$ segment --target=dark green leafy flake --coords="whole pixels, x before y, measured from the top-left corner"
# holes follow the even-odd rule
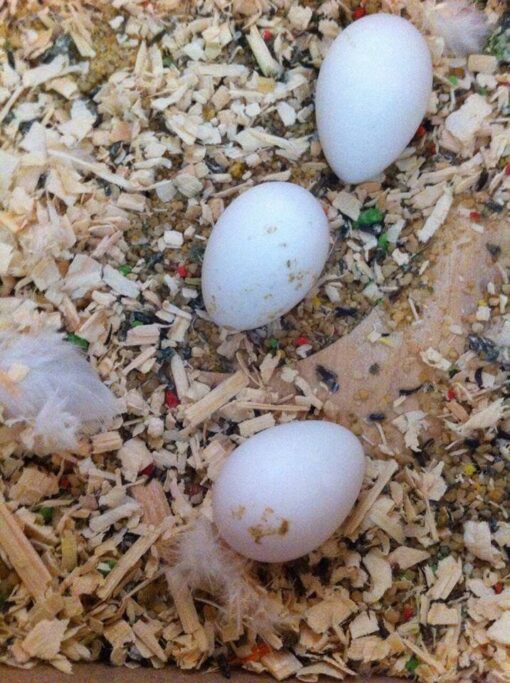
[[[405,667],[408,672],[414,672],[417,668],[419,664],[419,660],[415,657],[413,656],[406,662]]]
[[[54,514],[54,508],[50,507],[41,507],[38,512],[40,512],[39,513],[43,519],[45,524],[49,524],[52,522]]]
[[[121,274],[125,276],[126,276],[132,272],[132,267],[126,264],[122,265],[118,268],[118,269]]]
[[[73,333],[69,333],[66,337],[66,341],[67,341],[80,348],[84,350],[87,350],[89,346],[89,342],[81,337]]]
[[[364,227],[373,225],[382,222],[383,218],[383,213],[376,207],[372,207],[361,212],[359,217],[355,224],[358,227]]]
[[[385,253],[388,251],[389,245],[389,241],[387,233],[385,232],[380,235],[378,239],[378,248]]]

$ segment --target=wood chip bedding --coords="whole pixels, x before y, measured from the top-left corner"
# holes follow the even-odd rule
[[[173,663],[184,669],[269,671],[278,681],[294,674],[304,681],[374,672],[431,681],[500,683],[510,677],[509,547],[510,423],[507,404],[510,361],[509,255],[489,242],[485,244],[500,272],[469,321],[464,354],[446,358],[432,347],[421,356],[430,378],[424,386],[402,389],[403,408],[416,390],[428,394],[430,412],[444,427],[433,439],[426,435],[427,413],[409,409],[392,426],[380,415],[374,418],[382,433],[395,428],[404,435],[405,446],[396,453],[366,440],[369,463],[363,493],[343,529],[314,554],[283,566],[228,563],[219,567],[241,586],[239,602],[228,603],[228,591],[215,574],[209,586],[192,581],[176,561],[185,531],[211,522],[210,488],[229,453],[248,436],[275,423],[325,415],[328,407],[291,365],[349,331],[380,301],[408,289],[409,310],[399,311],[399,323],[419,324],[424,293],[413,287],[427,267],[427,251],[453,210],[479,235],[491,215],[507,216],[510,181],[508,15],[489,43],[489,53],[450,59],[439,39],[430,38],[437,78],[430,112],[408,149],[382,179],[347,188],[328,170],[315,133],[312,94],[317,71],[331,41],[356,16],[357,4],[337,1],[257,0],[143,1],[18,3],[0,2],[0,203],[0,331],[65,330],[67,342],[83,350],[120,402],[121,413],[100,434],[82,434],[70,449],[40,451],[32,425],[3,418],[0,428],[0,663],[29,668],[41,660],[69,673],[73,662],[104,660],[118,666]],[[209,324],[200,296],[200,265],[209,230],[230,199],[253,184],[270,179],[299,181],[321,199],[334,235],[330,260],[316,289],[280,322],[247,334],[228,334]],[[383,11],[419,15],[416,0],[382,0]],[[16,385],[27,369],[12,364],[0,373],[0,387]],[[484,11],[496,23],[503,4],[489,0]],[[202,370],[233,372],[216,386]],[[276,377],[290,391],[278,392],[268,384]],[[380,2],[367,0],[364,12],[381,10]],[[363,437],[363,421],[352,426]],[[386,340],[375,330],[374,344]]]

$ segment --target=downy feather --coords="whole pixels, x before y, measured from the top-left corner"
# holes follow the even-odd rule
[[[469,0],[447,0],[437,3],[433,0],[428,0],[423,7],[425,27],[433,34],[443,39],[448,51],[458,56],[481,53],[490,34],[490,26],[486,15]]]
[[[76,445],[78,436],[84,428],[97,429],[102,425],[109,422],[119,411],[117,399],[103,383],[91,365],[77,348],[65,341],[60,334],[51,330],[40,330],[25,334],[12,329],[0,332],[0,403],[5,417],[24,422],[32,427],[35,447],[38,452],[49,452],[54,449],[70,449]]]
[[[206,517],[201,516],[182,531],[175,548],[175,560],[169,571],[183,579],[191,591],[200,590],[206,592],[219,603],[226,623],[235,622],[238,626],[242,624],[261,634],[268,629],[284,621],[284,617],[281,613],[282,606],[271,601],[262,587],[258,586],[250,574],[251,563],[233,551],[221,540],[215,527]]]

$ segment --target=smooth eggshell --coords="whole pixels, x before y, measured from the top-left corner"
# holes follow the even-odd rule
[[[329,248],[329,229],[327,219],[319,201],[307,190],[295,184],[284,182],[269,182],[254,187],[243,193],[231,203],[218,220],[209,238],[204,257],[202,273],[202,292],[207,311],[216,324],[236,330],[254,329],[270,322],[287,312],[303,299],[318,279],[324,266]]]
[[[329,422],[306,421],[290,423],[271,428],[248,439],[231,454],[223,466],[213,489],[213,516],[221,536],[231,547],[244,556],[264,562],[279,562],[288,561],[309,553],[329,538],[349,514],[360,492],[365,468],[365,460],[361,443],[349,430]]]
[[[345,182],[358,183],[376,176],[397,159],[413,137],[427,110],[432,90],[432,66],[430,52],[424,37],[409,21],[397,16],[386,14],[374,14],[353,22],[333,42],[321,67],[316,89],[316,117],[319,136],[324,153],[332,169]]]

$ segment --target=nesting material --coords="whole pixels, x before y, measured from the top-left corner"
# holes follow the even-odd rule
[[[446,0],[442,3],[435,0],[427,0],[424,9],[426,25],[433,34],[442,38],[448,50],[457,55],[462,56],[481,53],[490,34],[491,29],[486,15],[477,7],[475,2],[468,0]]]
[[[13,330],[0,332],[0,401],[7,418],[24,423],[31,428],[34,449],[42,453],[47,453],[54,449],[70,450],[76,447],[80,433],[87,427],[97,430],[104,424],[108,424],[119,411],[117,400],[79,350],[54,331],[42,329],[31,333],[24,333]]]
[[[176,544],[173,565],[167,572],[171,586],[183,584],[192,592],[200,590],[210,594],[215,600],[219,601],[222,621],[227,624],[235,624],[237,631],[241,630],[243,624],[258,633],[264,634],[269,631],[276,625],[285,621],[283,606],[276,603],[271,603],[262,588],[256,584],[250,574],[250,563],[229,548],[220,538],[213,524],[205,516],[200,516],[181,532]]]
[[[385,174],[360,185],[345,186],[331,173],[318,144],[313,104],[317,73],[333,39],[362,12],[387,11],[409,17],[421,29],[422,0],[277,1],[262,0],[87,3],[28,0],[1,4],[0,72],[0,329],[60,329],[83,348],[125,409],[103,433],[78,432],[74,449],[51,448],[50,457],[34,458],[33,425],[0,413],[0,589],[0,664],[31,667],[41,660],[68,674],[76,662],[108,661],[115,666],[177,666],[196,678],[209,669],[236,677],[238,668],[311,682],[325,675],[341,680],[360,673],[414,678],[421,683],[506,681],[510,672],[508,548],[509,435],[510,297],[507,214],[510,192],[508,144],[508,28],[504,27],[469,59],[454,56],[436,34],[427,36],[434,62],[434,91],[424,120],[401,158]],[[223,581],[192,586],[173,567],[179,542],[199,518],[211,519],[211,490],[222,466],[247,433],[265,424],[324,418],[340,422],[360,436],[368,456],[361,498],[343,528],[312,554],[288,564],[243,566],[243,578],[269,610],[286,620],[255,632],[248,616],[228,622]],[[316,195],[328,219],[333,243],[323,276],[301,304],[270,326],[245,334],[229,334],[210,322],[200,297],[202,260],[211,229],[237,194],[268,180],[296,182]],[[317,391],[315,371],[302,378],[296,362],[357,329],[371,343],[335,379],[323,369]],[[388,358],[396,355],[404,373],[409,359],[398,351],[398,337],[417,331],[413,361],[420,373],[388,391]],[[436,287],[434,263],[455,252],[463,306],[449,305],[458,288]],[[440,297],[444,345],[431,340],[430,312]],[[24,383],[27,363],[5,367],[0,353],[0,369],[11,384]],[[506,2],[489,0],[484,11],[491,22],[501,21]],[[337,409],[352,377],[360,386],[347,410]],[[484,274],[477,284],[469,255],[475,239]],[[260,37],[251,48],[244,43],[254,25]],[[86,415],[103,416],[97,402],[88,402]],[[48,406],[58,435],[63,418]],[[34,358],[47,357],[48,347],[41,343]],[[77,394],[73,376],[63,390]],[[261,67],[280,72],[266,77]]]
[[[42,598],[51,582],[52,578],[48,570],[41,560],[23,532],[15,517],[5,503],[0,503],[0,546],[30,594],[36,599]]]

